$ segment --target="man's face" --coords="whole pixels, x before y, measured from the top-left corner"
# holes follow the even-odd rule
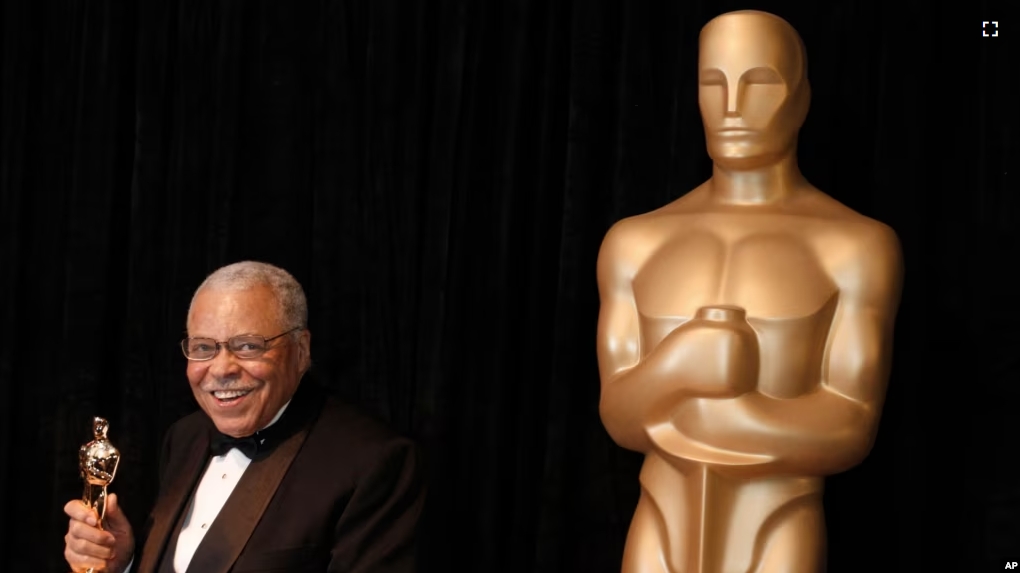
[[[779,160],[795,145],[797,133],[807,111],[807,81],[797,90],[803,68],[799,45],[781,29],[779,23],[765,16],[743,14],[724,17],[710,23],[703,32],[699,55],[699,103],[704,124],[709,155],[716,163],[737,169],[753,169]]]
[[[300,330],[297,341],[290,334],[271,341],[265,354],[253,359],[239,359],[223,344],[215,358],[205,361],[188,361],[187,375],[196,400],[222,433],[236,437],[250,435],[266,426],[297,389],[302,374],[308,369],[310,333]],[[267,287],[258,287],[250,290],[203,289],[195,296],[188,322],[188,337],[207,337],[222,342],[239,335],[256,334],[268,339],[284,332],[292,326],[282,323],[276,299]]]

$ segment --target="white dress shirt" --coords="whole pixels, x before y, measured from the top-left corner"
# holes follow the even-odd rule
[[[236,486],[251,460],[237,449],[233,448],[223,455],[212,458],[195,491],[193,501],[188,508],[177,543],[173,562],[176,573],[185,573],[201,541]],[[263,430],[276,423],[288,406],[289,402],[282,407],[271,421]],[[130,573],[133,566],[133,560],[123,573]]]
[[[234,447],[223,455],[212,458],[196,490],[192,504],[188,508],[177,543],[174,558],[174,570],[178,573],[185,573],[192,558],[208,529],[222,508],[248,466],[251,460]]]

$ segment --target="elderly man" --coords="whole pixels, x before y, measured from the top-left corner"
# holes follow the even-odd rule
[[[424,500],[413,444],[345,405],[329,397],[304,376],[310,365],[310,342],[305,295],[299,283],[286,271],[264,263],[242,262],[219,269],[207,278],[193,296],[182,348],[188,360],[187,375],[200,410],[171,426],[162,451],[159,495],[138,543],[114,493],[109,496],[103,530],[96,526],[96,515],[76,499],[64,507],[70,518],[64,554],[72,569],[138,573],[255,571],[414,572],[414,533]]]

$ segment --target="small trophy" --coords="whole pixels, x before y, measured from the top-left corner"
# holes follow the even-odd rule
[[[99,528],[102,529],[106,506],[107,488],[112,482],[117,470],[120,458],[120,453],[107,438],[109,423],[104,418],[96,417],[92,419],[94,439],[80,448],[79,455],[79,464],[81,476],[84,482],[83,503],[96,512]],[[88,569],[86,573],[92,573],[94,569]]]

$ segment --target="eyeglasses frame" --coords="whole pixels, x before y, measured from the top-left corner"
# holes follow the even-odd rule
[[[226,350],[232,354],[236,355],[229,347],[230,340],[238,337],[247,336],[251,337],[256,336],[262,338],[267,346],[259,355],[249,358],[237,358],[250,360],[260,356],[271,349],[268,345],[272,341],[299,330],[303,330],[304,326],[298,326],[278,335],[268,338],[261,335],[253,334],[247,334],[237,335],[225,341],[217,341],[211,338],[205,337],[187,337],[181,340],[180,346],[185,357],[190,361],[200,362],[213,360],[217,357],[222,349],[226,348]],[[216,346],[216,351],[208,358],[194,358],[188,355],[186,347],[188,340],[203,339],[212,340]]]

